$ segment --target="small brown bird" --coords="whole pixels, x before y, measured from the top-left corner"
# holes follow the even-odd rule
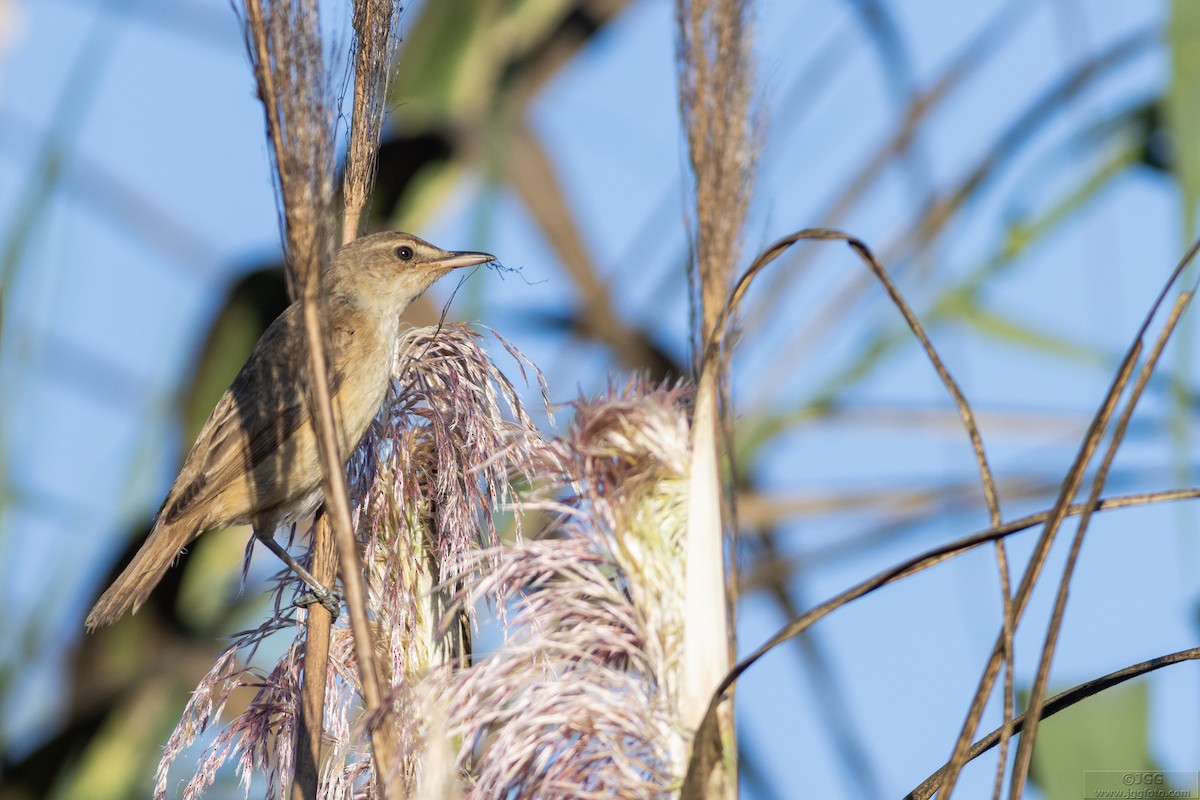
[[[301,306],[294,302],[269,326],[207,420],[156,517],[150,534],[132,561],[96,603],[85,622],[89,630],[114,622],[129,610],[136,612],[186,545],[209,529],[248,522],[260,539],[278,553],[285,553],[273,538],[277,528],[312,514],[323,501],[322,470],[306,397],[308,360]],[[341,248],[321,278],[319,305],[322,327],[329,341],[329,377],[342,464],[347,461],[382,404],[390,379],[394,345],[399,334],[400,314],[437,279],[452,270],[496,260],[488,253],[444,251],[406,232],[386,232],[363,237]]]

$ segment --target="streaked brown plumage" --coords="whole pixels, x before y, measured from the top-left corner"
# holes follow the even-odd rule
[[[295,302],[268,327],[232,384],[222,396],[198,436],[156,518],[150,535],[128,566],[97,601],[85,623],[91,629],[114,622],[129,610],[136,612],[184,547],[207,529],[249,523],[257,535],[268,540],[279,526],[310,515],[322,502],[322,471],[306,398],[308,361],[301,309]],[[349,458],[383,401],[390,378],[393,351],[403,310],[438,278],[453,269],[495,260],[487,253],[445,251],[407,233],[387,232],[361,238],[341,248],[322,277],[319,310],[329,344],[329,374],[342,463]]]

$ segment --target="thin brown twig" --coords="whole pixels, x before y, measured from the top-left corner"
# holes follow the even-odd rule
[[[1005,544],[1004,540],[997,540],[994,545],[1002,602],[1002,635],[1001,647],[1005,668],[1002,707],[1002,722],[999,741],[1000,751],[993,787],[993,797],[998,800],[1003,787],[1004,767],[1007,762],[1007,755],[1010,741],[1015,729],[1015,663],[1014,638],[1016,621],[1011,588],[1011,576]]]
[[[324,472],[324,495],[326,512],[330,517],[339,555],[344,593],[354,638],[364,704],[369,711],[378,711],[381,696],[366,602],[361,563],[351,517],[346,479],[339,459],[324,343],[314,290],[311,300],[303,303],[305,329],[310,355],[310,374],[318,376],[312,383],[318,448]],[[386,722],[382,721],[371,730],[372,745],[377,754],[390,752]],[[388,797],[384,769],[375,772],[382,797]]]

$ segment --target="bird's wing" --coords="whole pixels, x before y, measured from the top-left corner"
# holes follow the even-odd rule
[[[224,393],[202,429],[159,515],[167,523],[206,505],[233,484],[246,481],[246,475],[269,459],[306,423],[309,417],[305,393],[308,359],[300,304],[292,304],[268,327],[228,390]],[[335,394],[345,380],[344,358],[340,356],[352,343],[354,331],[345,327],[332,330],[329,359],[331,392]],[[272,504],[267,494],[277,502],[287,502],[289,492],[303,493],[276,478],[256,488],[260,507]]]

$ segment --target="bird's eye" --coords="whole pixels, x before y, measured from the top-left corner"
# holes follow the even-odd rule
[[[397,248],[395,252],[398,258],[403,261],[410,261],[414,256],[414,250],[406,245]]]

